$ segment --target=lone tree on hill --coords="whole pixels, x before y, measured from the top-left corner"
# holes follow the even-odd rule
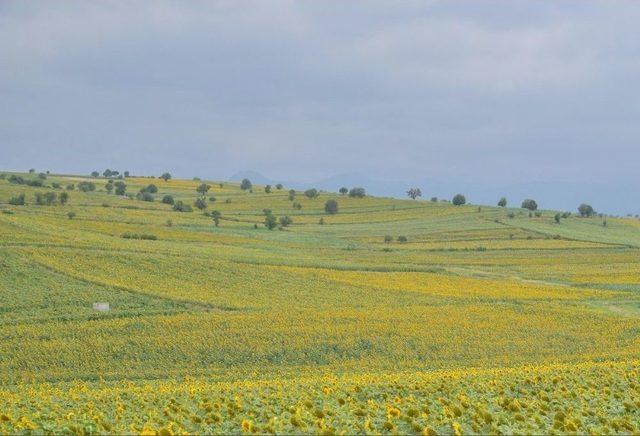
[[[326,201],[325,206],[325,212],[329,214],[336,214],[338,211],[338,204],[336,200],[335,199],[331,199]]]
[[[243,190],[251,190],[252,188],[252,184],[250,180],[246,178],[242,180],[240,187]]]
[[[166,182],[172,178],[171,174],[167,172],[164,172],[160,177],[160,179],[162,179]],[[125,172],[125,176],[129,176],[126,174]]]
[[[595,210],[590,205],[583,203],[578,207],[578,211],[579,211],[581,217],[590,217],[594,215],[595,214]]]
[[[528,210],[533,211],[537,210],[538,206],[535,200],[531,199],[525,199],[522,203],[521,207]]]
[[[410,188],[407,192],[407,196],[414,200],[418,197],[421,197],[422,195],[420,188]]]
[[[506,197],[502,197],[498,202],[498,206],[502,207],[506,207],[507,205],[507,201]]]
[[[460,194],[456,194],[453,198],[452,200],[452,204],[458,206],[466,204],[466,199],[464,195]]]
[[[339,189],[339,193],[342,195],[346,195],[349,191],[350,190],[346,187],[342,187]]]
[[[349,192],[349,197],[357,198],[361,198],[365,197],[366,193],[364,188],[360,187],[353,187]]]
[[[203,183],[196,188],[196,190],[197,192],[204,196],[210,189],[210,185]]]

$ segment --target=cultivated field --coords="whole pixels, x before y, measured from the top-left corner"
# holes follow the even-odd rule
[[[193,206],[201,181],[125,178],[126,193],[135,195],[150,183],[158,186],[152,202],[106,192],[105,178],[47,175],[41,187],[9,182],[12,175],[36,181],[36,174],[6,174],[0,181],[0,433],[41,432],[109,433],[413,433],[632,433],[640,431],[640,222],[633,219],[567,217],[555,222],[556,211],[543,211],[540,217],[518,209],[370,197],[358,198],[323,191],[315,198],[273,187],[271,194],[256,185],[251,193],[235,183],[207,182],[206,209],[180,213],[161,201],[165,195]],[[67,204],[35,205],[36,193],[69,193]],[[264,208],[294,221],[282,229],[266,229]],[[326,214],[325,201],[337,199],[338,214]],[[91,308],[94,302],[109,302],[110,311],[100,312]],[[96,191],[77,190],[82,181],[95,183]],[[26,205],[10,204],[23,192]],[[212,211],[219,211],[219,226],[214,225]]]

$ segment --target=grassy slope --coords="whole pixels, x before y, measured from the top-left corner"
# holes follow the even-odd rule
[[[267,194],[258,186],[254,193],[242,192],[235,183],[210,183],[216,200],[208,209],[222,212],[220,228],[200,212],[178,213],[158,201],[166,193],[191,204],[196,197],[196,181],[127,178],[128,193],[154,182],[159,188],[155,203],[148,203],[107,194],[100,179],[96,193],[73,192],[67,206],[34,206],[33,193],[50,189],[12,185],[0,179],[0,208],[13,213],[0,213],[0,324],[5,327],[0,355],[0,381],[8,387],[23,381],[120,380],[175,379],[189,375],[227,382],[243,379],[312,379],[326,373],[348,377],[363,370],[388,373],[516,366],[524,364],[549,365],[637,358],[640,347],[640,263],[640,226],[631,219],[609,219],[605,228],[599,219],[570,218],[554,224],[552,210],[532,219],[519,210],[378,198],[353,199],[325,192],[313,200],[297,194],[302,210],[294,210],[285,190]],[[262,225],[264,208],[293,217],[294,224],[285,230],[267,231]],[[92,301],[109,301],[113,310],[102,315],[91,311]],[[322,207],[328,198],[338,199],[339,214],[326,216]],[[122,239],[124,232],[157,235],[156,241]],[[8,206],[8,199],[23,191],[27,196],[27,206]],[[45,183],[77,183],[84,178],[49,176]],[[384,244],[384,235],[406,236],[409,242]],[[65,216],[71,210],[77,214],[72,221]]]

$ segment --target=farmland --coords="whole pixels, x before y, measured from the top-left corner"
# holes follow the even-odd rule
[[[30,181],[37,175],[6,173],[0,181],[0,302],[0,433],[64,431],[79,433],[365,433],[632,433],[640,430],[640,224],[635,218],[567,217],[555,222],[556,211],[542,210],[538,217],[522,209],[343,195],[321,191],[314,199],[285,188],[241,190],[239,183],[207,181],[206,209],[180,213],[160,200],[165,196],[192,206],[203,181],[129,177],[123,180],[132,198],[107,192],[105,178],[47,175],[41,187],[9,182],[11,174]],[[70,193],[67,204],[35,205],[35,195],[48,192]],[[265,227],[265,208],[277,217],[290,216],[292,224],[271,230]],[[157,187],[153,202],[136,199],[134,195],[151,183]],[[325,213],[325,201],[338,200],[338,214]],[[91,309],[94,302],[109,302],[110,311],[100,312]],[[78,191],[81,182],[95,183],[95,191]],[[11,205],[11,199],[24,193],[26,205]],[[214,223],[212,211],[219,211],[219,226]]]

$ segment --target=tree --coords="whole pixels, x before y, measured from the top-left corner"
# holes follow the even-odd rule
[[[252,184],[250,180],[246,178],[242,180],[240,187],[243,190],[251,190],[252,188]]]
[[[277,221],[276,217],[272,214],[270,213],[265,216],[265,220],[264,221],[265,225],[269,230],[273,230],[277,225]]]
[[[29,169],[29,173],[31,174],[35,173],[35,169],[31,168],[33,169]]]
[[[420,188],[410,188],[407,192],[407,194],[410,198],[414,200],[418,197],[421,197],[422,195]]]
[[[221,215],[221,214],[218,210],[214,210],[213,212],[212,210],[211,216],[213,219],[215,227],[218,227]]]
[[[59,196],[59,201],[61,205],[65,205],[68,201],[70,197],[70,196],[68,192],[61,192]]]
[[[277,190],[281,190],[283,189],[283,185],[280,183],[276,184],[275,186]]]
[[[497,202],[498,206],[502,207],[506,207],[507,205],[507,199],[504,197],[503,197]]]
[[[74,184],[70,184],[66,186],[66,190],[71,191],[73,191],[75,189],[75,185]]]
[[[167,172],[165,172],[159,177],[162,179],[166,182],[172,178],[171,174]]]
[[[325,206],[325,212],[329,214],[334,214],[338,213],[338,204],[336,200],[335,199],[331,199],[326,201]]]
[[[105,188],[108,194],[111,194],[114,188],[114,185],[112,180],[108,180],[110,181],[105,185]]]
[[[170,195],[165,195],[162,199],[162,203],[172,205],[175,203],[174,198]]]
[[[305,196],[311,199],[316,198],[319,194],[317,189],[316,188],[313,188],[306,190],[304,193]]]
[[[288,191],[289,197],[288,195],[289,201],[293,201],[294,200],[296,195],[296,191],[292,189]]]
[[[537,210],[538,206],[535,200],[531,199],[525,199],[522,203],[521,207],[528,210],[533,211]]]
[[[124,196],[126,191],[126,185],[124,182],[120,181],[116,182],[115,183],[115,194],[120,196]]]
[[[285,215],[285,216],[280,217],[279,221],[281,226],[284,227],[286,227],[293,223],[293,221],[290,217]]]
[[[72,220],[73,219],[76,217],[76,213],[72,211],[68,212],[67,215],[68,219]]]
[[[196,188],[196,190],[197,192],[204,196],[210,190],[211,186],[207,184],[203,183]]]
[[[271,193],[271,185],[269,184],[267,184],[264,189],[265,193]]]
[[[452,200],[452,204],[458,206],[466,204],[466,199],[464,195],[460,194],[456,194],[453,198]]]
[[[408,237],[400,235],[402,236],[398,236],[397,241],[401,243],[405,243],[407,242],[407,238]]]
[[[361,187],[353,187],[349,192],[349,197],[357,198],[361,198],[365,197],[366,193],[365,194],[365,189]]]
[[[125,171],[124,173],[124,177],[126,178],[130,177],[130,173],[129,171]]]
[[[384,240],[385,243],[388,244],[392,242],[393,241],[393,237],[390,235],[385,235]]]
[[[339,189],[339,193],[342,195],[346,195],[349,191],[347,187],[342,187]]]
[[[201,210],[203,210],[207,208],[208,206],[207,201],[203,198],[199,198],[195,200],[194,205],[196,207]]]
[[[583,203],[578,208],[579,213],[581,217],[590,217],[594,215],[595,214],[595,210],[590,205]]]
[[[554,217],[555,222],[558,224],[560,224],[561,219],[562,215],[560,213],[556,213]]]
[[[103,172],[103,176],[106,177],[111,177],[113,173],[112,170],[108,169],[107,169]]]
[[[431,197],[430,201],[435,203],[438,202],[438,198],[436,197]]]
[[[93,171],[91,174],[92,177],[96,178],[100,175],[98,171]]]
[[[25,205],[25,194],[23,193],[13,197],[9,200],[9,204],[18,206],[22,206]]]

